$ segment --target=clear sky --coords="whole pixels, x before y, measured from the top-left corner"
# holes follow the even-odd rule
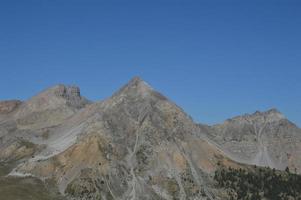
[[[292,121],[301,127],[301,2],[296,0],[236,1],[201,0],[121,1],[110,0],[106,1],[70,0],[0,0],[0,99],[26,99],[44,89],[58,83],[79,85],[83,95],[93,100],[100,100],[109,96],[136,74],[180,106],[198,122],[213,124],[237,115],[276,107]]]

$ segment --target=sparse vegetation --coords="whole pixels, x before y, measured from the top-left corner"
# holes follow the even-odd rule
[[[8,177],[0,177],[0,195],[1,193],[0,199],[13,200],[21,200],[19,199],[26,200],[62,200],[62,197],[61,197],[57,194],[55,192],[51,192],[45,187],[43,182],[37,179],[28,177],[24,178]]]
[[[256,166],[250,169],[237,169],[221,167],[220,169],[215,172],[214,178],[217,182],[217,186],[225,189],[227,192],[231,200],[301,200],[301,176],[296,174],[291,173],[288,168],[284,171],[280,171],[273,169],[269,168],[257,167]]]
[[[3,176],[7,175],[11,170],[14,165],[13,163],[8,163],[0,162],[0,177]]]

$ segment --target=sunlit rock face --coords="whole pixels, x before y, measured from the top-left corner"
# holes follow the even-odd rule
[[[200,129],[184,111],[139,78],[135,77],[111,97],[101,102],[91,103],[80,96],[79,89],[59,85],[45,91],[25,102],[18,109],[10,121],[15,130],[11,133],[18,137],[22,137],[32,145],[20,163],[10,172],[11,176],[31,175],[44,180],[51,180],[55,182],[60,193],[71,199],[99,199],[187,199],[192,198],[201,199],[206,197],[212,199],[219,195],[212,186],[211,175],[217,167],[217,162],[224,162],[234,166],[238,164],[227,159],[223,153],[212,144],[199,137]],[[17,149],[19,145],[14,145],[10,149]],[[9,149],[7,145],[4,149]]]
[[[12,166],[9,176],[33,176],[47,182],[53,182],[59,193],[67,199],[79,200],[94,199],[178,199],[182,200],[191,199],[228,199],[223,192],[215,187],[212,175],[220,164],[236,168],[246,166],[240,163],[254,164],[282,168],[287,165],[298,167],[298,145],[300,130],[276,110],[260,112],[231,119],[220,125],[210,126],[196,124],[181,108],[158,92],[139,77],[135,77],[107,100],[92,103],[81,96],[79,88],[72,86],[57,85],[44,91],[28,100],[23,102],[3,103],[0,125],[0,162]],[[286,147],[278,148],[280,144],[286,144]]]

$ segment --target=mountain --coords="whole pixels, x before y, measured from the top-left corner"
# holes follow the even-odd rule
[[[221,166],[249,170],[248,163],[266,166],[277,163],[277,168],[281,168],[292,162],[299,169],[296,144],[300,135],[299,129],[287,120],[276,110],[233,118],[220,125],[210,126],[196,124],[191,117],[175,104],[138,77],[135,77],[109,98],[102,101],[92,102],[81,96],[78,87],[58,85],[46,90],[26,101],[10,101],[0,102],[0,185],[12,185],[15,190],[35,191],[32,188],[44,186],[41,195],[46,199],[69,199],[76,200],[99,199],[209,199],[230,199],[229,195],[225,189],[217,187],[214,174]],[[276,155],[291,151],[291,160],[279,159]],[[287,145],[287,148],[277,148],[276,142]],[[32,183],[25,187],[31,187],[23,189],[26,181]],[[272,155],[270,147],[277,149]],[[273,147],[268,146],[269,142],[273,142]],[[6,193],[15,194],[6,190]],[[254,161],[249,162],[250,158]]]
[[[78,87],[72,86],[57,85],[44,91],[25,102],[21,105],[17,112],[14,116],[17,120],[19,127],[23,129],[30,128],[40,129],[46,127],[59,125],[62,121],[71,116],[77,111],[82,108],[86,105],[90,103],[89,101],[80,95],[80,91]]]
[[[213,193],[206,182],[208,174],[214,170],[218,161],[222,162],[225,157],[222,152],[206,141],[197,137],[195,133],[199,132],[198,126],[177,106],[162,95],[151,88],[147,83],[136,77],[107,100],[89,105],[69,118],[52,132],[41,144],[45,145],[44,149],[35,153],[34,157],[27,160],[15,168],[11,175],[30,174],[38,178],[50,177],[58,185],[59,191],[63,194],[84,199],[94,199],[100,197],[104,199],[116,198],[121,199],[160,199],[164,198],[171,199],[177,196],[181,199],[193,198],[199,198],[203,195],[213,199]]]
[[[263,112],[258,111],[252,114],[247,114],[227,120],[222,124],[215,125],[204,131],[208,137],[230,157],[234,160],[244,163],[261,166],[267,166],[278,169],[283,170],[288,166],[290,169],[299,173],[301,172],[301,161],[300,157],[301,153],[301,129],[291,122],[281,113],[276,109],[273,109]]]
[[[72,86],[57,85],[42,92],[28,100],[23,102],[18,100],[4,101],[0,102],[0,160],[11,161],[19,160],[22,158],[31,156],[39,148],[41,148],[39,141],[49,136],[50,132],[70,117],[90,103],[90,102],[80,95],[79,88]]]

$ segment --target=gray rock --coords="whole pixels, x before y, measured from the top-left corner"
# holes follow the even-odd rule
[[[292,171],[301,172],[301,161],[300,157],[301,149],[301,129],[285,118],[285,116],[276,109],[273,109],[263,112],[258,111],[253,114],[247,114],[227,120],[222,124],[215,125],[204,130],[203,132],[222,149],[224,150],[229,157],[239,162],[255,165],[263,166],[267,166],[278,169],[283,170],[288,166]]]
[[[106,199],[178,199],[182,200],[191,199],[227,199],[220,190],[215,187],[212,177],[218,163],[233,167],[245,167],[238,162],[274,167],[282,169],[288,165],[292,168],[301,169],[300,160],[300,129],[286,119],[281,113],[274,109],[266,112],[257,112],[251,115],[246,115],[227,120],[224,124],[210,126],[197,124],[180,108],[166,97],[156,91],[139,77],[135,77],[111,97],[103,101],[93,103],[82,97],[77,87],[58,85],[46,90],[22,103],[3,110],[9,110],[0,121],[0,162],[13,162],[15,167],[11,171],[10,176],[33,176],[45,181],[53,182],[61,194],[71,200]]]

